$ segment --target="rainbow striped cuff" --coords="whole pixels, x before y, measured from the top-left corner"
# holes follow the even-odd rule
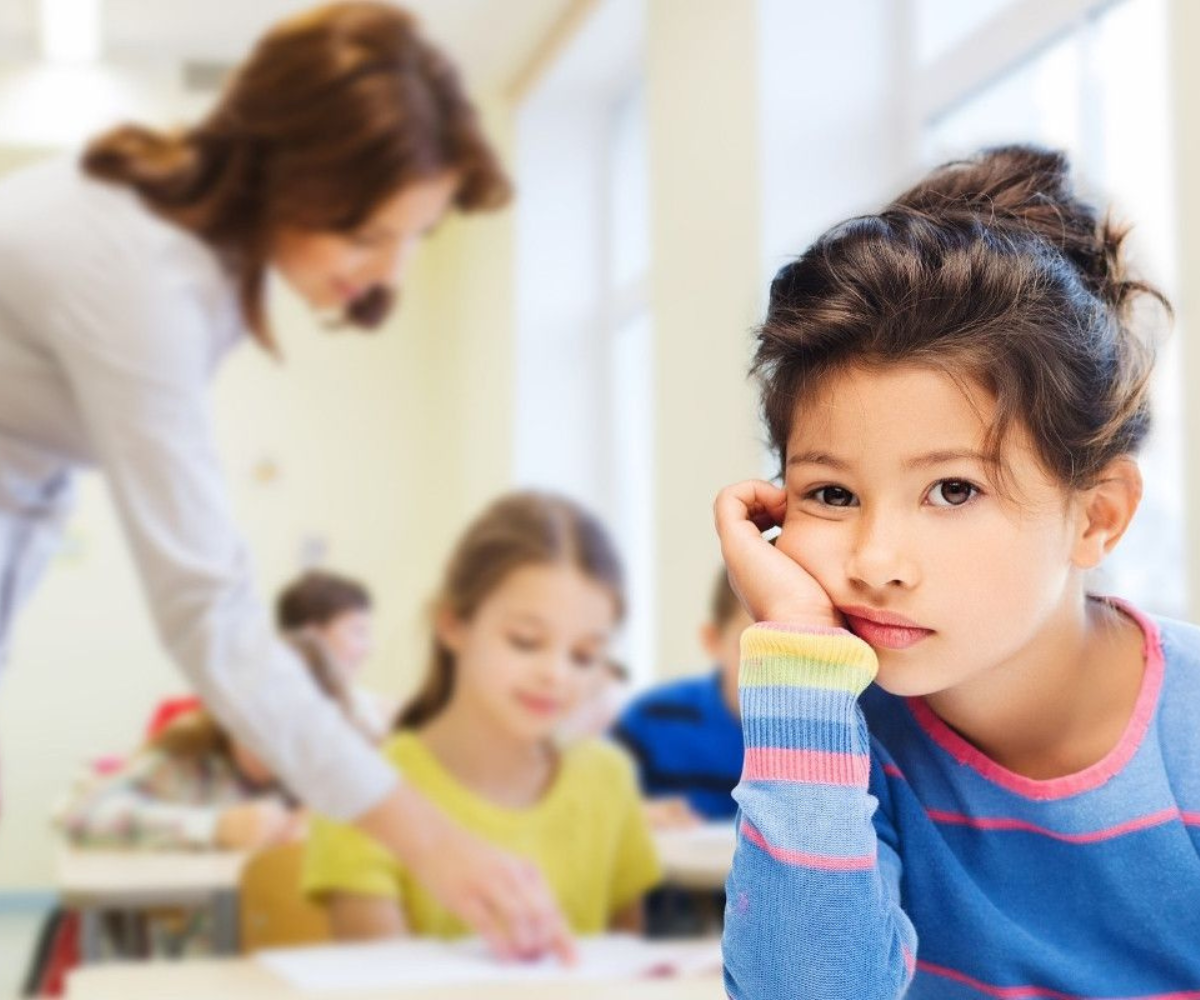
[[[848,693],[856,697],[870,685],[878,670],[877,657],[869,645],[845,629],[804,629],[784,624],[763,622],[746,629],[741,638],[741,658],[740,687],[803,687]]]
[[[835,786],[864,787],[869,780],[869,748],[857,709],[857,696],[872,682],[877,670],[877,657],[868,645],[845,630],[810,630],[764,622],[743,632],[739,685],[746,750],[742,780],[818,783]]]

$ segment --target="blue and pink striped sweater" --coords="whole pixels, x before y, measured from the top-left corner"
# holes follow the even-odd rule
[[[728,884],[724,946],[726,987],[734,1000],[892,1000],[1098,1000],[1200,1000],[1200,628],[1174,622],[1150,620],[1133,612],[1146,636],[1146,670],[1135,710],[1120,742],[1103,760],[1079,773],[1051,780],[1026,779],[995,764],[947,727],[920,700],[895,697],[870,684],[877,666],[873,650],[848,632],[816,632],[775,625],[757,625],[743,635],[741,693],[747,757],[738,789],[740,839]]]

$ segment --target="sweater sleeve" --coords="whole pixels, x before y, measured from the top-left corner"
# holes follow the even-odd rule
[[[889,1000],[903,996],[911,980],[916,956],[916,933],[900,905],[901,869],[890,821],[868,789],[871,762],[868,730],[856,698],[873,680],[878,664],[872,648],[847,631],[800,630],[785,625],[759,624],[743,634],[740,691],[746,751],[741,781],[733,794],[739,805],[737,848],[727,887],[724,951],[726,989],[732,999]]]
[[[44,317],[49,342],[62,367],[116,506],[161,640],[214,715],[242,741],[253,747],[296,794],[314,809],[341,819],[356,817],[385,798],[398,777],[317,686],[276,634],[256,592],[249,554],[234,520],[207,409],[208,373],[218,332],[211,287],[191,260],[158,261],[151,272],[120,243],[104,258],[78,263],[74,284],[61,290],[53,314]]]

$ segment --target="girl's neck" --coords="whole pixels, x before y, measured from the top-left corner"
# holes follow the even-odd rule
[[[534,741],[519,737],[506,730],[483,709],[456,695],[442,712],[420,730],[421,739],[446,770],[471,791],[494,804],[508,808],[528,808],[540,801],[552,783],[557,769],[557,755],[550,741]]]
[[[956,687],[927,696],[925,701],[940,718],[990,758],[1014,773],[1040,781],[1075,773],[1101,760],[1117,745],[1129,721],[1141,687],[1144,666],[1142,633],[1137,623],[1107,605],[1081,597],[1063,605],[1021,650],[1008,660]]]

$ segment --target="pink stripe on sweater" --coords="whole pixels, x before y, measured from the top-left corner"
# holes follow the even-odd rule
[[[934,822],[971,827],[975,829],[1029,832],[1070,843],[1092,843],[1116,838],[1125,834],[1165,824],[1178,819],[1189,825],[1197,825],[1195,814],[1185,814],[1174,807],[1129,820],[1113,826],[1083,833],[1065,833],[1038,826],[1020,819],[1000,817],[975,817],[964,814],[932,809],[926,811]]]
[[[744,837],[777,860],[793,866],[811,868],[827,871],[857,871],[871,869],[876,864],[874,855],[854,857],[840,857],[816,854],[784,848],[769,844],[760,832],[747,821],[743,819],[740,830]]]
[[[743,780],[774,780],[864,787],[869,783],[870,755],[763,747],[746,748],[743,769]]]
[[[1145,994],[1134,997],[1112,997],[1108,998],[1088,997],[1078,994],[1070,994],[1051,989],[1029,985],[1015,986],[999,986],[982,982],[959,971],[918,959],[917,966],[919,971],[938,976],[963,984],[989,996],[1010,1000],[1200,1000],[1200,989],[1157,994]]]
[[[1118,742],[1103,759],[1077,773],[1051,779],[1033,779],[1016,773],[994,761],[959,735],[937,716],[921,697],[908,697],[905,701],[916,720],[932,740],[961,764],[967,765],[992,782],[1027,798],[1040,801],[1063,798],[1099,787],[1121,771],[1134,755],[1141,743],[1157,706],[1164,675],[1165,664],[1159,629],[1152,620],[1125,602],[1114,598],[1103,598],[1106,602],[1119,609],[1135,621],[1144,633],[1143,654],[1145,663],[1141,688],[1130,718]]]

